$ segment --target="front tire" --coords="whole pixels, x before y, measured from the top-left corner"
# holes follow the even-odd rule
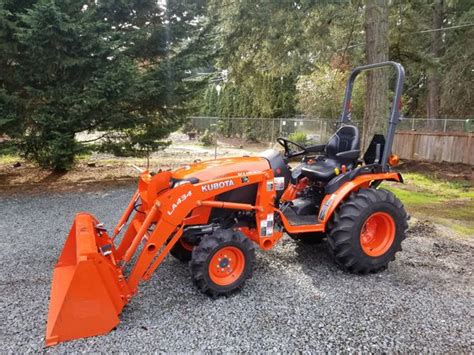
[[[252,242],[240,232],[229,229],[216,230],[212,235],[203,237],[199,245],[193,249],[192,256],[190,263],[190,270],[193,281],[202,292],[214,297],[230,294],[242,288],[246,280],[252,276],[255,259],[255,248]]]
[[[189,262],[191,259],[194,246],[190,244],[183,240],[183,236],[181,236],[181,237],[176,243],[170,251],[170,254],[177,259],[183,262]]]
[[[338,265],[348,272],[360,274],[374,273],[385,269],[390,261],[395,260],[395,254],[401,250],[401,243],[405,239],[408,226],[407,221],[407,214],[400,200],[392,193],[383,189],[368,188],[352,193],[348,199],[337,209],[329,226],[328,239],[328,245],[330,253]]]

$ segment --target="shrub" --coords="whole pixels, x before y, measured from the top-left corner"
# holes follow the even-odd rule
[[[260,141],[261,137],[261,133],[257,126],[257,122],[252,120],[246,120],[244,124],[245,124],[244,129],[244,136],[247,142],[253,143],[257,143]]]
[[[207,129],[206,129],[204,133],[201,137],[200,139],[201,143],[205,146],[210,146],[215,144],[215,135],[212,133]]]
[[[288,139],[294,142],[304,146],[308,141],[308,137],[306,132],[302,131],[298,131],[291,133],[288,137]]]
[[[22,142],[18,142],[18,146],[22,156],[29,160],[35,161],[40,167],[60,172],[69,170],[74,163],[74,159],[80,148],[75,139],[73,134],[59,133],[54,131],[46,132],[43,131],[39,134],[32,134],[25,136]]]
[[[18,153],[18,150],[14,142],[12,141],[6,140],[8,141],[0,142],[0,156],[15,155],[19,154]]]

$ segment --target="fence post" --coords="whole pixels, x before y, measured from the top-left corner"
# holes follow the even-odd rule
[[[323,119],[320,118],[320,134],[319,141],[320,143],[323,139]]]
[[[215,118],[214,129],[214,136],[215,146],[214,159],[217,159],[217,145],[218,147],[217,138],[217,130],[218,120],[219,119]],[[212,120],[211,121],[212,123]]]
[[[444,123],[443,132],[446,132],[447,124],[447,119],[444,119]]]
[[[466,164],[473,164],[474,162],[474,160],[471,154],[472,141],[473,133],[472,135],[469,131],[468,134],[468,141],[467,148],[468,149],[464,150],[464,156],[465,158],[462,162]]]
[[[272,122],[271,137],[270,147],[274,146],[273,145],[274,139],[274,124],[275,118],[272,118]]]

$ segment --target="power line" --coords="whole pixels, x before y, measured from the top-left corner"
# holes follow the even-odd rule
[[[474,23],[467,23],[469,24],[464,24],[448,27],[441,28],[437,29],[423,30],[424,31],[411,32],[411,34],[420,33],[427,33],[439,31],[443,31],[453,29],[465,27],[474,26]],[[364,43],[355,43],[355,44],[342,48],[336,49],[337,52],[339,52],[345,49],[350,49],[364,45]]]
[[[470,23],[466,24],[463,24],[455,26],[441,28],[435,29],[426,30],[415,32],[413,33],[426,33],[440,31],[444,31],[446,30],[460,28],[465,27],[474,26],[474,23]]]

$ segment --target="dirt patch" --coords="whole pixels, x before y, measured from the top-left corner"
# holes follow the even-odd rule
[[[94,189],[101,186],[107,185],[111,186],[135,182],[138,177],[139,173],[133,165],[155,171],[173,169],[200,160],[209,160],[218,157],[252,155],[263,150],[253,146],[254,151],[231,146],[225,147],[219,146],[216,152],[215,147],[205,147],[195,143],[178,140],[165,150],[152,154],[149,160],[142,158],[120,158],[105,154],[94,154],[87,158],[79,159],[74,168],[66,173],[55,173],[38,167],[22,160],[0,164],[0,194],[23,193],[32,193],[46,191],[68,191],[84,189]]]
[[[420,237],[425,237],[433,235],[436,231],[436,230],[433,224],[427,221],[421,220],[416,220],[415,222],[411,224],[409,231],[409,235]]]
[[[449,243],[445,241],[439,241],[441,242],[437,242],[433,243],[433,245],[432,254],[436,257],[442,257],[450,255],[454,253],[455,254],[464,254],[466,253],[472,255],[473,249],[471,246],[467,247],[467,251],[465,245],[464,245]]]
[[[76,165],[73,170],[66,173],[56,173],[43,169],[37,167],[31,164],[23,163],[20,167],[6,166],[0,166],[0,194],[4,195],[12,193],[34,193],[46,191],[66,191],[79,190],[87,188],[93,189],[99,186],[111,186],[125,184],[135,182],[139,173],[131,165],[133,162],[139,164],[144,162],[137,161],[127,162],[104,163],[96,162],[92,164],[87,162],[81,162]],[[162,169],[174,168],[179,163],[159,164]],[[150,163],[150,169],[154,169],[158,170],[157,163],[154,161]]]
[[[410,224],[406,242],[404,242],[404,252],[400,254],[405,260],[406,265],[417,268],[423,268],[427,270],[438,269],[438,275],[429,276],[434,280],[442,282],[451,277],[453,272],[464,277],[466,282],[472,281],[472,268],[474,247],[473,240],[469,238],[464,238],[455,233],[451,230],[427,220],[419,219],[413,219]],[[451,276],[447,275],[451,272]]]
[[[436,178],[448,180],[467,180],[474,184],[474,171],[472,165],[457,163],[417,161],[403,160],[397,168],[401,172],[418,172],[424,174],[428,174]]]

